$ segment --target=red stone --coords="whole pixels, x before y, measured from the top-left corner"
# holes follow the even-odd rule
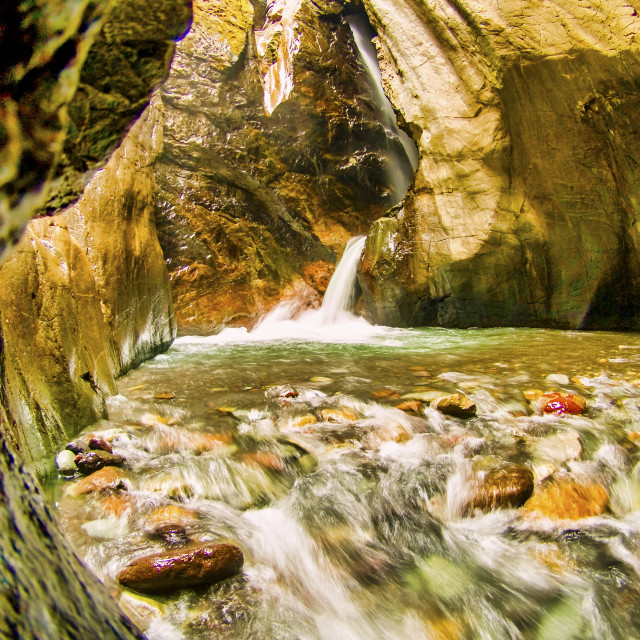
[[[586,401],[580,396],[568,393],[554,392],[542,394],[540,401],[540,408],[543,413],[570,414],[577,415],[583,413],[586,406]]]

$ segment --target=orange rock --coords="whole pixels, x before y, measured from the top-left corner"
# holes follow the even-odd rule
[[[121,494],[113,494],[105,497],[100,501],[100,505],[104,512],[113,516],[120,517],[127,509],[131,508],[133,503],[130,496]]]
[[[523,394],[526,400],[530,401],[534,401],[541,397],[543,395],[543,391],[539,389],[531,389],[523,392]]]
[[[198,519],[198,515],[196,511],[182,506],[172,504],[156,508],[147,515],[146,520],[147,525],[152,528],[169,524],[180,524],[186,527],[195,523]]]
[[[393,396],[395,393],[395,391],[387,388],[388,389],[382,389],[374,391],[372,394],[373,397],[378,399]]]
[[[89,493],[106,490],[126,489],[127,483],[127,475],[119,468],[110,466],[106,466],[101,469],[91,474],[69,487],[68,494],[75,497]]]
[[[175,398],[175,394],[172,392],[159,392],[154,395],[155,400],[156,399],[163,400],[170,400],[174,398]]]
[[[422,407],[422,403],[418,401],[405,401],[395,406],[395,408],[404,411],[411,411],[419,413]]]
[[[565,414],[565,413],[577,415],[583,413],[586,406],[586,400],[580,396],[568,393],[558,392],[550,392],[542,395],[538,402],[540,411],[544,413],[548,413]]]
[[[243,461],[260,466],[272,471],[278,472],[282,472],[285,467],[284,461],[277,455],[269,452],[256,452],[252,453],[248,453],[243,456]]]
[[[359,416],[355,410],[345,407],[335,408],[325,409],[321,411],[321,416],[324,422],[347,423],[358,420]]]
[[[524,509],[531,514],[557,520],[577,520],[602,514],[607,506],[608,500],[608,494],[602,486],[591,483],[581,483],[574,479],[570,479],[554,480],[544,483],[524,505]]]

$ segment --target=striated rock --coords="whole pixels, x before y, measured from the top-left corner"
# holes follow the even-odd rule
[[[456,417],[463,418],[469,418],[476,415],[476,406],[470,398],[463,394],[454,394],[454,395],[438,398],[431,403],[431,407],[436,409],[442,413]]]
[[[122,465],[124,461],[121,456],[100,450],[76,455],[75,462],[80,473],[84,475],[91,474],[100,469],[107,466],[118,467]]]
[[[151,555],[136,559],[117,575],[117,580],[125,587],[145,593],[166,593],[213,583],[240,573],[243,563],[243,555],[240,549],[234,545],[206,543],[185,548],[175,551]]]
[[[574,394],[558,392],[544,393],[539,399],[537,406],[542,413],[573,414],[580,414],[584,412],[586,405],[585,399]]]
[[[514,325],[596,328],[637,328],[639,319],[640,266],[636,222],[640,213],[635,186],[640,175],[638,132],[631,124],[640,117],[636,88],[640,79],[640,15],[626,0],[612,0],[605,5],[566,0],[560,8],[537,0],[459,3],[365,0],[365,7],[378,34],[377,45],[385,89],[404,126],[419,146],[420,162],[412,190],[401,205],[373,224],[369,233],[362,265],[363,310],[377,323],[389,325],[503,326]]]
[[[571,478],[557,480],[551,480],[542,484],[524,506],[525,511],[536,516],[549,518],[553,520],[562,520],[566,519],[575,520],[601,515],[607,506],[608,502],[608,494],[602,486],[588,482],[584,482]]]
[[[469,513],[476,509],[487,511],[500,508],[517,508],[522,506],[532,495],[534,488],[534,475],[530,468],[524,465],[513,464],[505,466],[487,473],[478,491],[466,505],[464,512]]]
[[[110,466],[106,466],[95,472],[69,487],[68,494],[75,497],[88,493],[107,490],[126,489],[129,483],[128,479],[124,471],[116,467]]]

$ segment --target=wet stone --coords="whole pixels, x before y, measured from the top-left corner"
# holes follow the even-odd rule
[[[423,406],[421,402],[416,400],[408,400],[394,406],[394,408],[404,411],[414,412],[419,413]]]
[[[190,541],[190,537],[187,532],[184,526],[177,524],[160,524],[148,533],[148,537],[161,540],[168,546],[173,547],[184,546]]]
[[[570,414],[577,415],[584,412],[586,405],[585,399],[580,396],[574,394],[558,392],[550,392],[542,395],[538,401],[539,410],[543,413]]]
[[[448,396],[439,398],[433,402],[431,406],[446,415],[462,418],[469,418],[476,415],[476,405],[469,397],[463,394],[455,394]]]
[[[513,464],[488,472],[479,490],[466,506],[465,511],[469,513],[476,509],[487,511],[502,508],[517,508],[523,505],[532,495],[534,488],[534,476],[532,470],[527,466]]]
[[[124,460],[121,456],[104,451],[98,450],[82,454],[78,454],[75,459],[76,464],[81,474],[86,475],[90,474],[104,467],[108,466],[117,467],[123,464]]]
[[[360,416],[355,410],[345,407],[324,409],[320,413],[324,422],[331,422],[344,424],[358,420]]]
[[[100,437],[94,437],[89,440],[88,447],[92,450],[100,450],[109,453],[113,453],[112,447],[104,438]]]
[[[70,487],[68,491],[71,496],[79,496],[88,493],[108,490],[127,489],[128,481],[126,473],[117,467],[107,466],[89,475]]]
[[[179,524],[186,528],[198,521],[198,514],[192,509],[178,505],[166,505],[154,509],[147,515],[146,520],[148,527],[152,529],[164,525],[172,525]]]
[[[534,515],[545,517],[555,520],[575,520],[602,515],[608,503],[608,494],[602,486],[588,482],[582,482],[572,478],[564,478],[557,480],[549,480],[542,484],[535,493],[526,503],[524,509]]]
[[[141,557],[129,564],[116,578],[125,587],[144,593],[168,593],[187,588],[192,588],[213,583],[233,576],[240,572],[243,564],[243,553],[236,545],[207,543],[187,547],[173,551]]]
[[[76,454],[69,450],[65,449],[59,453],[56,457],[56,465],[59,471],[63,475],[72,475],[76,472],[77,468],[75,461]]]

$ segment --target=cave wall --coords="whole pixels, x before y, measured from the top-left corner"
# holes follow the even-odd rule
[[[400,207],[374,223],[368,238],[361,274],[365,312],[373,320],[384,324],[466,326],[512,325],[593,328],[638,328],[638,307],[637,186],[640,68],[638,3],[631,1],[549,3],[538,0],[425,0],[366,0],[367,11],[378,34],[377,45],[388,95],[420,148],[420,164],[413,189]]]

